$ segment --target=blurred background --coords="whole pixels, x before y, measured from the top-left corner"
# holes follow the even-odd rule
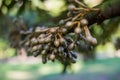
[[[72,3],[70,3],[66,0],[0,0],[0,80],[97,80],[120,80],[120,63],[119,65],[120,59],[120,17],[117,17],[106,20],[101,24],[100,25],[94,24],[90,26],[90,30],[93,36],[97,38],[98,42],[99,43],[95,46],[94,46],[93,50],[77,50],[78,54],[78,58],[76,63],[75,64],[71,64],[68,66],[64,65],[57,61],[53,63],[49,61],[47,64],[42,64],[40,55],[38,58],[34,57],[30,54],[26,53],[25,49],[21,47],[18,43],[21,39],[21,35],[19,34],[20,30],[26,30],[29,28],[35,28],[36,26],[40,26],[42,25],[52,27],[58,24],[59,19],[64,19],[68,16],[66,16],[67,12],[67,6]],[[80,0],[83,2],[89,6],[89,7],[93,7],[98,5],[104,2],[106,0]]]

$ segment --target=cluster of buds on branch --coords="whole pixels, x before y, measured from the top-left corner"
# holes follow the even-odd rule
[[[89,8],[89,7],[82,3],[77,0],[73,0],[79,7],[77,7],[73,5],[69,5],[68,8],[67,18],[59,21],[59,25],[55,27],[49,28],[36,27],[33,31],[34,32],[30,33],[22,43],[25,47],[26,46],[29,51],[32,52],[35,57],[38,57],[36,56],[41,55],[42,57],[42,62],[45,63],[49,60],[53,61],[58,60],[62,63],[67,62],[71,63],[75,63],[77,58],[77,56],[76,52],[72,51],[80,44],[78,44],[80,40],[82,40],[86,42],[86,44],[93,45],[97,44],[97,40],[93,37],[92,36],[88,28],[88,20],[83,17],[88,13],[92,11],[98,11],[95,9]],[[74,35],[74,39],[69,36],[66,36],[70,33],[73,33]]]

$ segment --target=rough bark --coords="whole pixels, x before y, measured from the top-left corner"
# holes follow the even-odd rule
[[[116,17],[120,16],[120,0],[109,0],[105,1],[101,4],[95,7],[100,8],[100,12],[92,12],[86,15],[85,18],[87,18],[89,22],[89,25],[96,23],[100,24],[101,23],[105,20],[108,19],[115,17]]]

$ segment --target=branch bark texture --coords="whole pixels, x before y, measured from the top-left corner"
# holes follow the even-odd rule
[[[86,15],[85,18],[89,21],[89,25],[91,25],[95,23],[98,23],[99,24],[103,22],[104,20],[109,19],[111,18],[120,16],[120,0],[107,0],[105,1],[101,4],[95,7],[100,8],[100,12],[92,12]]]

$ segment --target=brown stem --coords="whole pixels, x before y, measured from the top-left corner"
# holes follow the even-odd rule
[[[95,6],[101,10],[97,12],[91,12],[89,13],[85,16],[84,16],[88,21],[90,26],[91,25],[95,23],[98,23],[99,24],[103,22],[104,20],[109,19],[111,18],[120,16],[120,9],[119,11],[120,5],[120,0],[108,0],[104,2],[98,6]]]
[[[84,26],[84,28],[86,36],[87,37],[91,36],[90,32],[87,26]]]
[[[86,5],[77,0],[75,0],[76,3],[80,5],[80,6],[84,8],[88,8]]]

